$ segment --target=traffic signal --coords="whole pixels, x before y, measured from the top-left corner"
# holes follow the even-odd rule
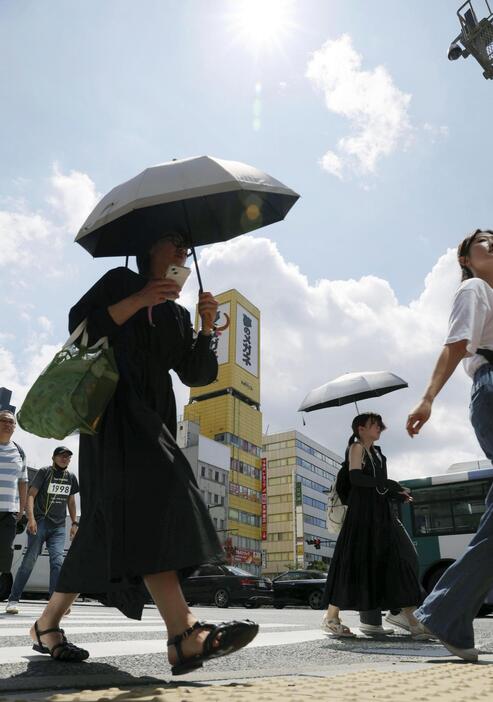
[[[314,542],[315,549],[320,549],[321,547],[321,542],[320,538],[316,538],[312,541]]]

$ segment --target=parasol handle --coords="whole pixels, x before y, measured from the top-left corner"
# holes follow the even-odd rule
[[[197,258],[196,253],[195,247],[193,243],[192,231],[191,230],[187,207],[185,202],[186,201],[182,200],[182,204],[186,226],[187,227],[190,244],[199,284],[199,292],[203,294],[203,286]]]
[[[355,400],[355,403],[354,403],[356,407],[357,415],[361,414],[360,413],[357,402]]]
[[[193,246],[192,245],[191,249],[195,266],[199,285],[199,292],[202,293],[203,291],[203,286],[200,272],[197,259],[195,247]]]

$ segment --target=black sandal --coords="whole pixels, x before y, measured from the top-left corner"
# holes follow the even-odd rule
[[[249,620],[225,622],[217,625],[204,621],[198,621],[183,633],[172,638],[167,641],[168,646],[175,646],[179,662],[173,666],[171,671],[173,675],[182,675],[201,667],[205,661],[224,656],[237,651],[250,643],[258,633],[259,625]],[[185,657],[182,651],[182,642],[198,629],[205,629],[210,631],[203,643],[203,650],[201,654]],[[219,646],[213,645],[216,640]]]
[[[55,660],[70,662],[81,662],[87,659],[90,655],[88,651],[77,646],[67,641],[63,629],[56,627],[40,631],[36,620],[34,627],[38,643],[33,645],[32,649],[40,653],[49,655]],[[62,641],[54,645],[51,649],[42,643],[41,636],[48,633],[60,633],[62,636]],[[55,657],[54,652],[59,649],[63,649]]]

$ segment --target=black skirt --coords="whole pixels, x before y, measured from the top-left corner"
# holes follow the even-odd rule
[[[324,596],[325,605],[334,605],[343,610],[365,611],[377,609],[398,609],[410,606],[418,606],[421,600],[421,592],[418,577],[418,564],[416,551],[403,525],[394,513],[389,499],[379,494],[375,488],[352,486],[347,513],[337,542],[327,578]]]

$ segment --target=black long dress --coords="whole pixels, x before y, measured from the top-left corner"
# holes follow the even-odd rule
[[[416,551],[404,527],[392,509],[391,500],[397,498],[395,490],[384,491],[394,481],[388,481],[385,455],[374,449],[372,453],[373,465],[365,452],[362,468],[364,474],[376,478],[381,494],[373,487],[351,486],[346,516],[336,544],[327,579],[324,596],[325,605],[333,604],[343,610],[365,611],[380,609],[398,609],[419,604],[421,600]]]
[[[79,472],[81,503],[80,527],[64,562],[56,591],[90,593],[106,604],[117,607],[128,617],[140,619],[147,594],[141,576],[174,570],[186,578],[200,563],[223,560],[223,552],[206,506],[203,501],[190,465],[176,443],[176,405],[169,372],[172,368],[187,386],[201,386],[213,382],[217,376],[217,360],[210,348],[210,338],[205,335],[194,336],[188,311],[170,300],[153,308],[154,327],[149,324],[146,309],[142,309],[121,326],[115,325],[106,308],[143,288],[148,280],[126,268],[116,268],[104,275],[71,310],[69,320],[71,332],[84,318],[88,320],[89,344],[107,335],[114,350],[120,374],[119,383],[96,436],[80,435]]]

